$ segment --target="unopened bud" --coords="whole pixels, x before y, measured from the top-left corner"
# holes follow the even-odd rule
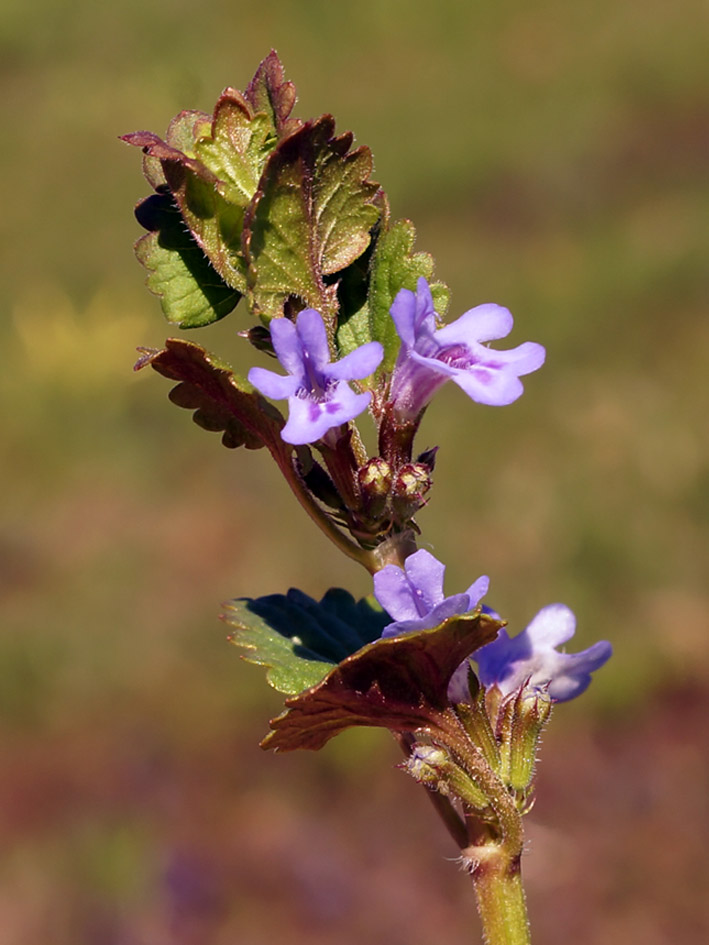
[[[400,467],[395,478],[392,495],[392,504],[396,518],[403,523],[409,521],[422,506],[426,504],[426,496],[432,485],[431,471],[430,467],[422,463],[409,463]]]
[[[509,752],[509,770],[508,783],[511,788],[522,791],[529,787],[533,779],[539,740],[543,729],[551,714],[552,702],[546,690],[526,689],[516,698],[512,722]]]
[[[445,752],[432,746],[425,746],[417,745],[404,765],[407,771],[417,782],[433,785],[438,789],[441,778],[440,770],[447,762],[447,756]]]
[[[404,766],[408,773],[418,781],[447,796],[452,794],[470,807],[482,811],[489,806],[488,798],[467,773],[467,772],[452,761],[444,750],[431,746],[417,745]]]
[[[382,517],[385,512],[392,483],[392,470],[390,464],[381,457],[374,457],[358,470],[358,479],[365,508],[368,516],[376,520]]]
[[[238,331],[237,335],[246,339],[259,351],[264,352],[273,357],[276,357],[271,338],[270,331],[266,328],[262,326],[254,326],[250,328],[239,332]]]

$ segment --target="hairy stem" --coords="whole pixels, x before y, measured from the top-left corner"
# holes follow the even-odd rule
[[[530,945],[531,940],[520,867],[521,854],[510,856],[502,844],[488,842],[483,844],[470,846],[463,851],[463,863],[469,869],[474,885],[478,909],[483,927],[484,940],[489,945]]]

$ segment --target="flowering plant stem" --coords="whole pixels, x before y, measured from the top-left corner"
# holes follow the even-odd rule
[[[377,570],[378,564],[374,553],[363,548],[345,536],[343,532],[336,526],[325,512],[319,506],[296,472],[291,462],[282,462],[278,457],[274,456],[295,497],[311,519],[330,540],[347,556],[361,564],[372,574]]]
[[[487,945],[528,945],[531,941],[520,868],[520,854],[510,855],[503,844],[488,842],[478,846],[471,846],[464,852],[471,865],[471,875],[473,880],[479,913],[483,928],[484,939]]]
[[[487,945],[527,945],[531,941],[520,868],[523,845],[523,828],[521,816],[507,787],[489,765],[482,750],[469,740],[454,710],[448,709],[441,718],[441,729],[436,733],[461,761],[468,773],[487,798],[494,813],[496,822],[495,828],[471,811],[466,818],[468,845],[462,851],[462,864],[468,869],[473,880],[479,912]],[[439,814],[447,821],[443,811],[439,809]],[[461,793],[461,798],[465,804],[465,795]]]
[[[256,599],[240,597],[226,604],[224,616],[248,661],[265,666],[270,684],[289,697],[261,747],[277,750],[316,749],[351,726],[385,727],[394,733],[407,756],[403,769],[423,786],[460,852],[460,862],[473,879],[486,945],[528,945],[530,938],[520,871],[523,844],[522,815],[529,808],[539,736],[553,704],[577,697],[612,653],[604,640],[579,653],[558,652],[575,631],[575,616],[564,604],[548,604],[517,636],[508,636],[503,619],[482,603],[490,580],[482,574],[463,593],[444,594],[444,564],[416,543],[421,531],[414,517],[428,502],[438,446],[413,449],[419,425],[435,392],[450,380],[476,403],[502,408],[523,395],[522,378],[542,367],[546,350],[533,341],[500,351],[487,345],[510,334],[513,316],[498,304],[477,305],[449,324],[443,321],[449,290],[432,279],[433,259],[413,250],[415,231],[410,221],[391,222],[387,195],[372,179],[372,153],[346,133],[336,135],[332,115],[305,121],[290,115],[297,97],[275,52],[270,52],[243,93],[227,87],[210,115],[186,109],[170,123],[166,140],[143,130],[122,137],[143,151],[145,175],[154,191],[135,211],[146,231],[135,248],[170,323],[185,329],[205,327],[230,314],[239,302],[261,323],[238,333],[258,351],[276,356],[279,371],[253,365],[246,381],[199,345],[171,338],[162,350],[143,348],[136,369],[149,365],[176,384],[169,397],[230,448],[268,449],[302,508],[339,550],[372,574],[373,594],[358,601],[344,589],[330,588],[319,603],[297,589]],[[368,456],[357,422],[368,409],[376,426],[379,455]],[[484,549],[488,535],[473,529],[474,547]],[[287,418],[270,401],[287,401]]]

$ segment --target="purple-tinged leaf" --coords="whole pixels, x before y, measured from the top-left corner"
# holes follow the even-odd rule
[[[170,393],[170,400],[179,406],[194,410],[194,421],[208,431],[223,432],[222,441],[229,449],[243,445],[249,450],[266,446],[279,464],[289,466],[292,447],[284,443],[280,435],[284,422],[280,413],[245,381],[208,354],[201,346],[178,339],[168,339],[163,350],[156,351],[144,350],[144,355],[136,365],[136,370],[149,365],[161,375],[179,382]]]
[[[259,66],[253,78],[245,91],[244,96],[256,113],[261,112],[268,116],[275,133],[279,138],[285,137],[297,130],[301,123],[298,119],[289,117],[297,99],[294,83],[284,80],[284,69],[277,54],[273,49]]]
[[[493,640],[503,623],[490,616],[480,614],[472,616],[455,616],[434,629],[415,632],[403,636],[375,641],[341,662],[321,682],[297,696],[286,700],[287,711],[271,722],[272,732],[262,741],[262,747],[286,751],[300,748],[318,750],[331,738],[351,726],[385,727],[399,732],[411,732],[432,727],[449,706],[447,695],[449,681],[460,664],[477,649]]]
[[[144,173],[154,188],[169,187],[187,227],[222,279],[230,286],[243,294],[246,287],[246,277],[241,245],[244,214],[256,191],[266,160],[275,147],[280,133],[298,126],[287,119],[290,83],[284,82],[275,61],[265,64],[255,78],[251,98],[266,110],[254,110],[251,100],[235,89],[228,88],[220,95],[211,118],[200,112],[183,111],[170,123],[166,142],[151,132],[138,132],[123,136],[124,141],[145,150]]]

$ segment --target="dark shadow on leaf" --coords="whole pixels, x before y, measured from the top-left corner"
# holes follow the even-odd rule
[[[188,229],[170,193],[164,191],[150,195],[135,208],[135,217],[141,225],[157,238],[158,245],[161,249],[177,255],[201,291],[214,314],[213,322],[223,318],[235,308],[241,298],[241,294],[226,284],[214,268]],[[199,327],[188,322],[181,327]]]

